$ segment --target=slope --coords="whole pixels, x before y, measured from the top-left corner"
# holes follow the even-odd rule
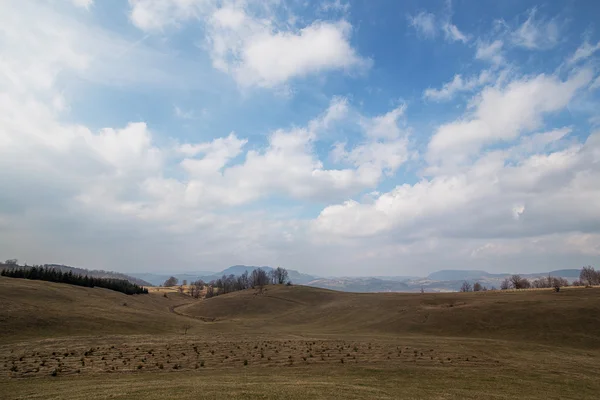
[[[0,277],[0,337],[3,341],[41,337],[50,337],[80,335],[171,333],[175,327],[179,328],[184,324],[197,321],[171,313],[169,308],[192,300],[187,296],[171,294],[169,298],[153,294],[129,296],[115,291],[99,288],[89,288],[65,284],[12,278]]]
[[[208,317],[224,322],[234,322],[249,329],[266,329],[275,332],[289,332],[319,334],[384,335],[427,335],[443,337],[462,337],[504,339],[564,346],[600,348],[600,289],[571,289],[555,293],[549,290],[518,292],[496,292],[429,294],[385,293],[344,293],[302,286],[270,286],[262,295],[253,290],[243,291],[220,296],[181,307],[179,311],[188,315]]]

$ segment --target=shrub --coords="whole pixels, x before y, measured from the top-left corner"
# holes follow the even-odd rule
[[[246,366],[248,365],[248,360],[245,359],[243,363],[245,367]]]

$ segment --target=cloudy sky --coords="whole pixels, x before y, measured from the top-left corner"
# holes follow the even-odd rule
[[[123,271],[173,271],[218,270],[234,264],[281,266],[319,275],[422,275],[444,268],[531,272],[600,264],[600,2],[578,0],[535,2],[524,0],[489,1],[253,0],[77,0],[0,1],[0,256],[30,263],[50,262]]]

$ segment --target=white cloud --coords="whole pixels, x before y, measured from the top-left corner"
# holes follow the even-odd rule
[[[585,68],[565,79],[552,75],[535,75],[508,83],[482,75],[461,76],[430,92],[430,98],[446,99],[461,91],[470,91],[493,82],[471,101],[464,117],[438,127],[427,148],[426,175],[414,183],[384,179],[398,174],[411,157],[412,130],[406,125],[404,104],[376,116],[366,115],[347,97],[333,97],[328,107],[311,121],[266,132],[266,144],[244,138],[245,131],[188,143],[162,136],[176,133],[167,125],[148,125],[133,114],[134,122],[119,122],[100,130],[78,122],[82,115],[70,115],[81,107],[98,107],[102,103],[79,87],[140,84],[144,92],[191,78],[177,73],[180,60],[173,54],[152,52],[142,41],[134,42],[61,14],[45,3],[14,2],[0,18],[0,205],[0,253],[29,262],[63,262],[93,268],[135,269],[136,264],[148,269],[177,264],[181,269],[218,268],[233,264],[278,265],[314,273],[345,274],[365,273],[368,264],[370,274],[398,272],[398,259],[403,259],[403,274],[446,267],[504,269],[509,260],[513,269],[586,264],[600,256],[600,212],[600,132],[585,138],[578,123],[565,127],[545,126],[546,115],[560,113],[582,88],[594,86],[592,73]],[[151,31],[163,32],[189,20],[213,18],[223,39],[223,68],[233,73],[245,65],[244,51],[251,43],[280,41],[302,47],[307,29],[318,38],[323,29],[343,29],[333,22],[286,27],[267,15],[254,15],[238,3],[228,3],[232,9],[210,8],[207,1],[131,1],[133,9],[141,3],[149,13],[137,22]],[[307,71],[325,70],[302,55],[303,71],[287,70],[288,81]],[[183,118],[190,113],[169,103],[166,112]],[[98,109],[93,124],[106,127],[105,109]],[[258,73],[254,85],[269,85],[273,82]],[[327,156],[327,146],[339,138]],[[323,209],[314,220],[315,206]],[[258,63],[256,71],[270,71]],[[80,11],[64,7],[81,18]],[[233,32],[232,41],[222,33]]]
[[[600,132],[594,133],[582,144],[575,144],[546,153],[550,142],[563,137],[564,131],[544,135],[546,144],[537,148],[535,153],[523,154],[523,143],[506,150],[481,155],[475,162],[461,172],[440,175],[428,180],[424,179],[412,185],[404,184],[376,197],[374,202],[364,203],[349,201],[325,208],[314,223],[314,229],[321,234],[346,237],[394,237],[396,241],[415,240],[434,236],[441,240],[458,237],[466,239],[513,237],[519,235],[530,237],[544,235],[548,232],[565,234],[574,230],[583,221],[590,227],[600,222],[600,209],[592,205],[600,199]]]
[[[348,40],[351,30],[351,25],[344,21],[336,23],[317,22],[302,29],[297,33],[271,33],[258,35],[248,41],[241,52],[239,64],[233,67],[236,79],[241,85],[271,87],[280,85],[295,77],[302,77],[314,73],[338,69],[365,68],[369,66],[369,61],[362,59],[350,45]]]
[[[469,156],[478,152],[483,145],[501,141],[515,140],[521,133],[538,128],[541,124],[545,114],[558,111],[565,107],[579,89],[589,84],[593,76],[591,70],[585,69],[573,74],[567,81],[561,81],[554,76],[541,75],[512,82],[503,88],[493,87],[486,87],[472,105],[473,113],[459,120],[439,127],[429,143],[427,157],[431,165],[441,161],[445,164],[453,165],[465,162]]]
[[[160,31],[169,26],[176,26],[179,22],[199,17],[214,7],[215,0],[128,0],[131,8],[129,17],[135,26],[145,31]]]
[[[409,15],[408,17],[409,25],[415,29],[418,35],[425,38],[432,39],[436,37],[440,30],[444,35],[445,40],[452,42],[460,41],[460,42],[465,43],[469,41],[470,36],[460,31],[458,27],[451,22],[452,8],[450,1],[446,3],[447,8],[444,16],[437,18],[434,14],[423,11],[413,16]]]
[[[502,53],[502,48],[504,44],[502,40],[495,40],[492,42],[485,42],[479,41],[477,44],[477,49],[475,58],[478,59],[488,61],[496,65],[504,63],[504,57]]]
[[[469,37],[463,33],[453,24],[448,22],[443,25],[443,31],[444,29],[446,39],[452,41],[460,41],[464,43],[468,42],[469,41]]]
[[[71,0],[74,5],[81,8],[86,8],[84,9],[89,10],[92,6],[94,4],[94,0]]]
[[[560,30],[558,24],[555,19],[547,20],[536,20],[537,9],[535,8],[529,11],[529,15],[526,21],[512,33],[511,38],[514,45],[528,49],[545,50],[553,47],[558,44],[560,37]]]
[[[193,110],[184,111],[178,106],[174,106],[174,113],[177,118],[190,120],[196,118],[196,116]]]
[[[592,56],[596,52],[600,50],[600,41],[594,45],[589,43],[588,41],[585,41],[575,52],[567,61],[568,64],[574,64],[578,62],[586,59]]]
[[[271,88],[278,88],[295,78],[335,70],[364,70],[370,68],[371,60],[360,57],[350,43],[352,27],[345,19],[336,22],[316,21],[299,29],[277,20],[276,12],[270,9],[273,4],[262,4],[263,7],[251,7],[251,2],[234,2],[221,4],[212,0],[191,0],[187,1],[169,0],[130,0],[131,6],[130,18],[133,24],[144,31],[152,32],[190,20],[199,20],[203,25],[206,33],[205,47],[209,51],[214,68],[232,75],[242,87],[256,86]],[[260,14],[257,10],[264,10]]]
[[[401,136],[402,131],[398,125],[399,118],[404,115],[406,109],[406,105],[402,104],[386,114],[372,118],[364,118],[361,123],[368,137],[375,139],[395,139]]]
[[[489,82],[492,78],[492,73],[488,70],[483,70],[479,75],[466,80],[459,74],[455,75],[452,81],[446,83],[439,89],[428,88],[424,92],[424,97],[436,101],[447,101],[452,99],[458,92],[471,91]]]
[[[418,34],[419,34],[426,38],[434,38],[437,33],[437,28],[434,14],[428,13],[423,11],[418,14],[414,16],[408,16],[409,24],[414,27]]]
[[[340,12],[348,12],[350,8],[350,4],[347,2],[342,2],[342,0],[332,0],[328,1],[323,1],[320,6],[319,5],[320,10],[327,12],[331,11]]]

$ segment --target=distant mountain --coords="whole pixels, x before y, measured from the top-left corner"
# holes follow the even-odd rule
[[[438,281],[466,280],[472,280],[491,277],[494,276],[505,276],[509,274],[491,274],[485,271],[477,270],[441,270],[430,274],[427,277],[428,279]]]
[[[417,292],[421,290],[428,292],[447,292],[458,291],[465,280],[472,282],[479,282],[488,288],[499,288],[502,281],[512,274],[506,273],[491,273],[481,270],[442,270],[431,273],[427,277],[399,276],[349,277],[332,277],[324,278],[302,273],[298,271],[288,269],[288,274],[291,281],[296,284],[349,292]],[[218,272],[199,271],[179,274],[172,274],[182,283],[184,279],[190,282],[200,279],[207,282],[220,278],[224,275],[233,275],[238,276],[246,272],[250,273],[255,269],[260,268],[270,272],[273,268],[269,266],[259,266],[235,265]],[[564,269],[554,271],[528,274],[522,273],[521,276],[531,280],[550,275],[565,278],[570,281],[578,279],[580,270],[576,269]],[[154,285],[161,285],[172,275],[168,274],[132,273],[130,275],[148,282]]]
[[[237,276],[242,274],[247,271],[249,273],[258,268],[268,271],[274,270],[273,268],[268,266],[260,266],[262,267],[254,266],[237,265],[228,268],[224,270],[219,273],[215,274],[213,279],[217,279],[223,275],[228,275],[232,274]],[[318,278],[311,275],[301,273],[295,270],[287,269],[289,278],[293,283],[298,284],[306,284]]]
[[[440,270],[428,275],[426,279],[437,281],[447,281],[482,280],[486,280],[503,279],[513,274],[510,273],[490,273],[480,270]],[[580,269],[563,269],[548,272],[530,273],[519,273],[523,277],[532,278],[545,277],[549,275],[557,277],[576,279],[579,277]]]
[[[185,280],[189,282],[195,281],[199,279],[203,279],[210,276],[214,276],[215,273],[210,271],[200,271],[196,272],[193,272],[177,274],[172,274],[168,275],[166,274],[144,273],[127,273],[130,275],[137,278],[142,279],[149,282],[155,286],[159,286],[163,284],[170,276],[174,276],[178,279],[180,283]]]
[[[220,272],[215,274],[219,276],[226,275],[230,275],[232,274],[237,276],[242,274],[246,272],[250,273],[254,270],[259,268],[264,270],[268,272],[274,269],[268,266],[262,266],[260,267],[256,266],[236,265],[228,268]]]
[[[397,281],[380,279],[369,277],[350,277],[346,278],[325,278],[312,281],[307,284],[309,286],[327,289],[350,292],[404,292],[409,291],[409,287],[406,283]]]
[[[567,278],[579,279],[580,274],[581,270],[579,269],[564,269],[560,270],[551,271],[547,274],[549,274],[552,276]]]
[[[185,279],[188,282],[192,282],[200,279],[206,282],[220,278],[224,275],[233,275],[237,276],[241,275],[245,272],[251,273],[255,269],[259,268],[270,272],[273,268],[268,266],[254,266],[236,265],[227,268],[219,272],[204,271],[183,273],[179,274],[166,274],[144,273],[130,273],[130,275],[149,282],[156,286],[160,286],[171,276],[176,277],[181,284]],[[301,273],[295,270],[288,269],[288,274],[289,278],[293,283],[300,284],[305,284],[318,278],[317,277]]]

